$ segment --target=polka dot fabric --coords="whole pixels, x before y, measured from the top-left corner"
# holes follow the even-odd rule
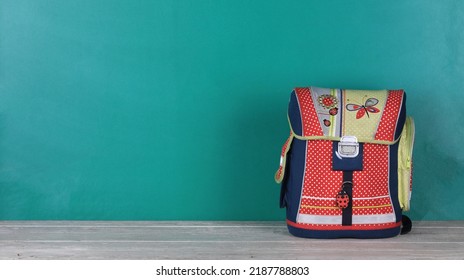
[[[328,216],[336,216],[342,214],[342,210],[336,205],[335,198],[340,189],[343,178],[343,171],[332,171],[332,142],[327,140],[314,140],[307,143],[307,151],[303,190],[299,212],[301,214]],[[353,174],[353,215],[379,215],[393,213],[393,208],[390,197],[389,190],[388,170],[389,154],[389,146],[385,145],[364,143],[363,171],[355,171]]]
[[[384,205],[390,205],[391,203],[389,196],[387,195],[388,196],[368,198],[367,197],[361,198],[354,198],[353,205],[355,208],[362,207],[367,207],[365,208],[374,207],[378,207]]]
[[[372,207],[357,208],[353,208],[353,215],[377,215],[384,214],[393,213],[393,210],[391,205],[387,205],[387,206],[382,207],[378,207],[370,208]]]
[[[394,141],[395,134],[397,122],[401,108],[403,100],[404,90],[390,90],[384,110],[375,136],[375,140]]]
[[[317,208],[313,207],[301,206],[300,214],[320,215],[327,215],[332,216],[341,215],[341,213],[342,213],[340,209],[335,207],[329,208]]]
[[[363,139],[363,140],[370,141],[374,139],[376,132],[382,116],[382,113],[385,107],[388,96],[388,90],[376,91],[354,90],[345,90],[343,93],[343,104],[346,104],[342,108],[342,118],[343,122],[342,129],[342,134],[345,135],[356,136],[358,140]],[[371,112],[361,107],[366,104],[367,100],[376,100],[377,104],[371,106]],[[349,110],[347,107],[359,105],[358,110]],[[361,112],[362,117],[358,118],[358,117]],[[373,109],[376,112],[372,112]]]
[[[353,188],[353,196],[359,198],[368,198],[389,195],[388,178],[388,169],[389,147],[388,145],[373,144],[365,143],[363,148],[364,150],[363,167],[363,171],[354,171],[353,176],[354,187]]]
[[[311,93],[309,88],[296,88],[295,91],[300,107],[301,116],[302,120],[302,136],[322,136],[323,132],[311,97]]]
[[[341,209],[335,207],[335,197],[341,187],[343,175],[342,171],[332,171],[332,142],[327,140],[315,140],[313,141],[308,141],[307,150],[305,175],[304,173],[303,197],[301,205],[305,207],[300,207],[300,213],[304,214],[321,215],[341,215]],[[315,206],[323,206],[321,207],[313,207]]]
[[[389,159],[389,145],[384,145],[372,144],[366,143],[364,146],[363,171],[355,171],[353,175],[353,183],[354,181],[353,194],[353,198],[361,198],[353,200],[353,215],[371,215],[392,213],[393,211],[389,195],[389,181],[388,177],[389,169],[388,165]]]
[[[389,169],[396,167],[397,158],[390,154],[390,145],[394,144],[398,124],[399,117],[404,101],[404,90],[339,90],[338,107],[335,113],[340,119],[340,127],[335,131],[341,136],[356,136],[363,146],[362,157],[362,170],[351,165],[354,161],[343,161],[345,171],[333,170],[333,157],[338,155],[332,150],[338,146],[333,143],[339,138],[329,137],[327,126],[334,125],[320,120],[317,109],[323,106],[327,115],[327,108],[334,104],[328,99],[316,99],[318,91],[330,93],[330,89],[305,88],[295,88],[291,98],[291,108],[289,105],[289,120],[296,122],[297,135],[291,135],[289,139],[296,138],[293,142],[294,152],[302,153],[297,156],[288,157],[288,165],[292,170],[292,180],[288,180],[283,190],[287,192],[287,222],[290,232],[296,236],[322,238],[349,237],[363,238],[378,237],[390,237],[399,233],[401,224],[401,210],[396,197],[392,197],[390,193],[396,193],[397,184],[389,179],[389,174],[397,171]],[[352,175],[353,184],[351,200],[347,208],[341,209],[340,202],[342,197],[341,186],[344,179]],[[286,156],[292,141],[288,139],[282,148],[280,167],[275,176],[282,179],[285,175]],[[337,196],[340,192],[339,203],[337,206]],[[365,109],[364,115],[358,112]],[[351,193],[349,188],[344,191]]]
[[[336,205],[334,198],[327,198],[329,199],[319,198],[303,197],[301,203],[301,207],[300,212],[301,214],[322,215],[328,215],[332,216],[337,215],[341,215],[341,210]]]
[[[327,208],[333,207],[337,207],[334,199],[332,198],[334,197],[326,198],[321,198],[315,197],[303,196],[302,198],[301,205],[319,207],[329,207]]]

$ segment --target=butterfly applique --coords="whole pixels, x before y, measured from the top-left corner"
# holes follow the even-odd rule
[[[369,113],[378,113],[381,111],[377,108],[373,106],[378,105],[379,100],[375,98],[369,98],[365,101],[364,105],[352,104],[351,103],[346,105],[346,109],[349,111],[357,111],[356,115],[356,119],[360,119],[361,118],[366,114],[369,119]]]

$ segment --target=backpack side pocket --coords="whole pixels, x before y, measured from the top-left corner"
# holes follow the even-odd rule
[[[415,128],[414,121],[412,117],[407,117],[403,129],[399,142],[398,159],[398,196],[401,207],[403,211],[408,211],[410,208],[410,203],[412,188],[412,157],[414,141],[415,132]]]
[[[280,184],[282,181],[285,175],[285,170],[287,158],[287,154],[290,149],[291,144],[294,137],[293,132],[290,132],[290,135],[284,144],[282,148],[282,150],[280,160],[280,164],[278,169],[275,174],[275,179],[276,183]]]

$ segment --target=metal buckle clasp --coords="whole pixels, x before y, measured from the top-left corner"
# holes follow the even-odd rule
[[[346,158],[354,158],[358,156],[359,152],[359,144],[357,138],[354,136],[342,136],[338,145],[338,149],[336,152],[337,157],[341,158],[339,159]]]

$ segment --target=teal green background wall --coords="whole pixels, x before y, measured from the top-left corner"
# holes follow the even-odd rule
[[[288,134],[286,107],[292,87],[309,85],[363,89],[404,88],[408,94],[408,113],[416,119],[415,172],[411,215],[413,219],[464,219],[464,205],[461,200],[464,181],[463,117],[464,95],[464,1],[359,1],[295,1],[193,0],[189,1],[93,0],[71,1],[0,0],[0,219],[199,220],[284,220],[284,211],[278,208],[279,186],[274,183],[273,176],[278,164],[281,146]]]

